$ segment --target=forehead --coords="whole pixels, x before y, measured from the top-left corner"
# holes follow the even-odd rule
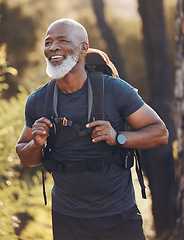
[[[77,34],[77,30],[76,27],[71,24],[60,23],[56,23],[52,25],[51,25],[48,30],[46,36],[46,40],[47,38],[56,37],[63,37],[68,39],[72,39],[71,40],[75,38],[76,39],[77,37],[76,32]]]

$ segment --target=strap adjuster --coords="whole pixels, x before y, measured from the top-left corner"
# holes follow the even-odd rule
[[[64,173],[71,173],[73,170],[73,163],[67,162],[63,162],[61,163],[62,167]]]
[[[61,123],[63,126],[67,126],[68,120],[67,121],[66,117],[62,118],[61,119]]]

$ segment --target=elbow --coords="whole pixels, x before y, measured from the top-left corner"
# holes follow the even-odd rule
[[[28,166],[27,162],[21,159],[20,160],[20,161],[23,167],[28,169],[29,168],[33,167],[29,165]]]
[[[169,136],[169,132],[165,125],[166,124],[162,124],[161,131],[160,145],[163,145],[164,146],[168,144]]]
[[[21,148],[17,142],[16,148],[15,146],[15,151],[16,151],[18,158],[19,156],[20,161],[24,168],[25,167],[26,169],[26,166],[23,160],[22,161],[21,152]]]
[[[28,162],[23,159],[22,160],[19,156],[20,160],[20,161],[23,167],[26,168],[31,168],[33,167],[29,165]]]
[[[166,132],[164,136],[163,135],[162,145],[167,145],[168,144],[169,136],[169,132],[166,128]]]
[[[22,150],[22,146],[21,145],[17,143],[16,147],[15,148],[17,154],[20,160],[20,162],[23,166],[25,168],[30,168],[30,166],[29,166],[27,161],[25,161],[25,157],[23,155]]]
[[[21,150],[19,144],[17,142],[15,149],[16,153],[18,156],[21,162],[21,155],[20,157],[21,153],[20,155]]]
[[[42,147],[41,149],[39,148],[36,152],[31,149],[27,147],[29,145],[26,143],[17,143],[16,147],[15,149],[18,156],[22,165],[26,168],[31,168],[40,165],[42,160],[43,155],[42,151]]]

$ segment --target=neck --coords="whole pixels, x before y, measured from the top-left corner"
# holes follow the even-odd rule
[[[57,79],[57,83],[59,88],[65,93],[71,93],[76,91],[80,89],[81,89],[85,82],[87,78],[87,74],[85,70],[85,68],[83,71],[69,72],[65,77],[61,79]]]

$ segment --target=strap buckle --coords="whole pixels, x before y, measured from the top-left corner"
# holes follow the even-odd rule
[[[63,126],[67,126],[68,122],[68,119],[67,121],[66,117],[62,118],[61,119],[61,123]]]

